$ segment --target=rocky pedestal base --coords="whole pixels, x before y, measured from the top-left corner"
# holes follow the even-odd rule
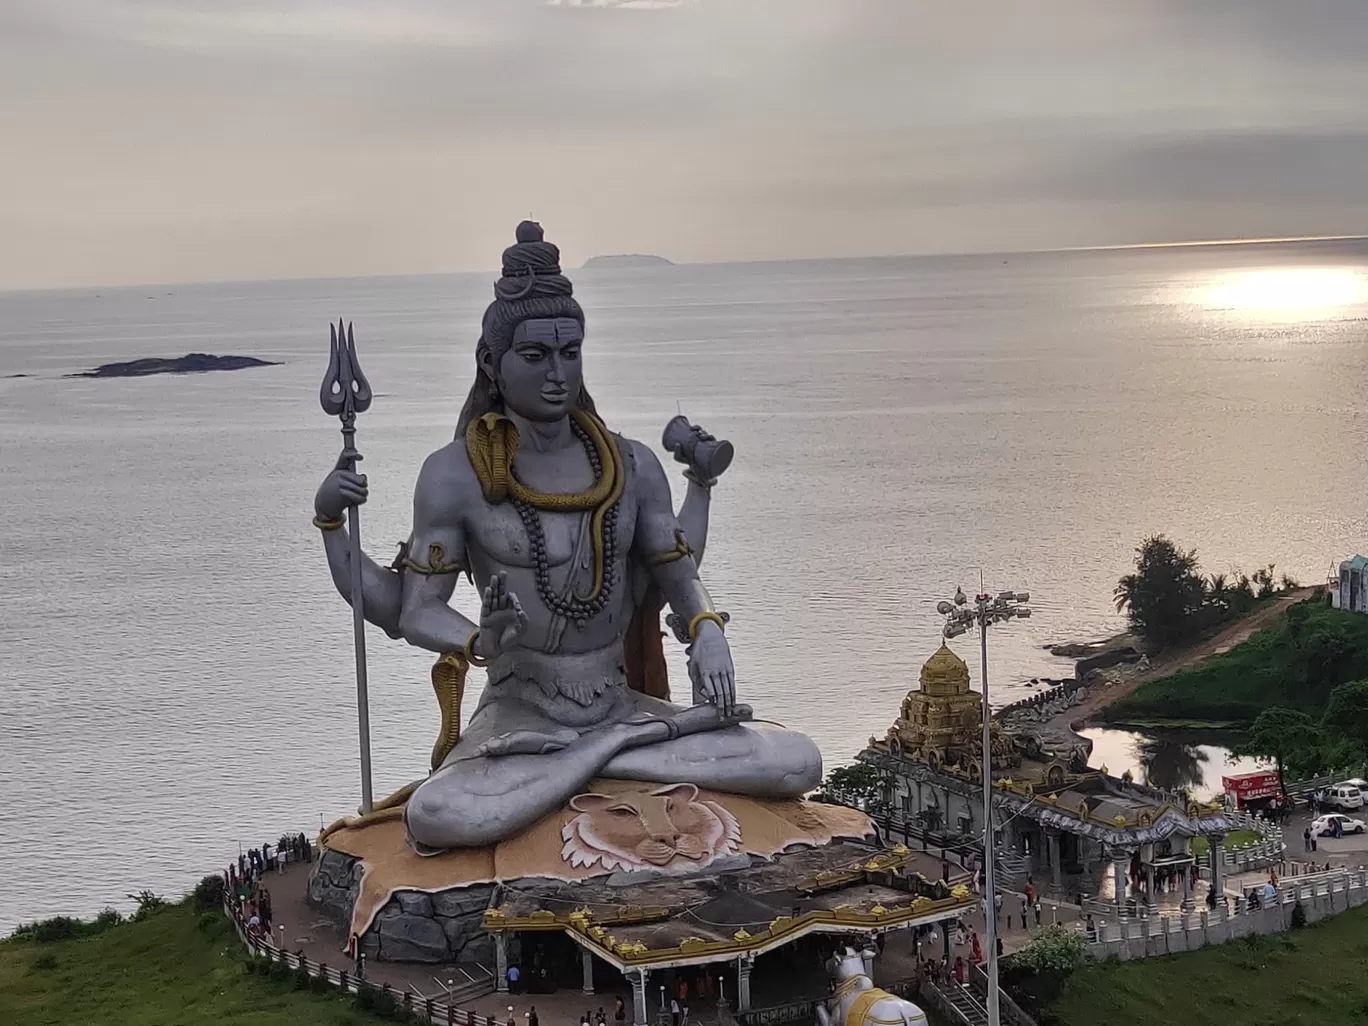
[[[442,963],[494,960],[495,944],[485,925],[485,911],[522,895],[535,911],[544,902],[571,907],[597,888],[601,904],[682,907],[709,897],[694,890],[720,874],[739,873],[751,881],[782,860],[785,880],[766,884],[766,891],[780,891],[794,883],[789,876],[831,871],[851,859],[867,858],[868,846],[844,850],[842,840],[877,843],[874,827],[864,813],[843,807],[792,800],[763,800],[705,791],[687,783],[663,786],[600,778],[572,802],[513,837],[487,848],[455,850],[419,857],[407,846],[403,821],[394,818],[340,829],[326,835],[309,879],[309,903],[341,924],[369,958],[391,961]],[[827,853],[813,860],[795,859],[800,852]]]
[[[361,951],[369,958],[385,961],[439,963],[494,961],[494,942],[483,926],[483,916],[495,893],[495,883],[482,883],[431,893],[401,890],[393,892],[374,917],[371,926],[361,938]],[[365,870],[361,858],[327,849],[314,864],[309,883],[308,900],[345,929],[350,926]]]

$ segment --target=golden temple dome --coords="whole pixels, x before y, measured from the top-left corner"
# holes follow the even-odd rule
[[[943,695],[960,693],[968,690],[970,681],[968,666],[964,661],[943,643],[940,647],[924,665],[921,671],[920,680],[922,690]]]

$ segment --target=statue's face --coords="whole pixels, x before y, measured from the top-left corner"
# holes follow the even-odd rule
[[[516,326],[511,347],[501,358],[494,377],[509,411],[533,421],[554,421],[567,416],[580,393],[582,380],[581,350],[583,341],[583,332],[578,322],[570,318],[526,320]]]

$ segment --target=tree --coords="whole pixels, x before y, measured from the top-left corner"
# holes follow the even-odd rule
[[[1164,535],[1157,535],[1144,540],[1136,552],[1135,572],[1120,579],[1114,595],[1118,612],[1127,612],[1131,628],[1158,650],[1190,637],[1202,626],[1201,614],[1207,591],[1205,582],[1199,573],[1196,550],[1183,551]]]
[[[1233,754],[1274,761],[1278,771],[1282,790],[1286,796],[1286,773],[1289,766],[1299,774],[1314,773],[1316,766],[1323,758],[1323,737],[1314,720],[1306,713],[1280,707],[1271,707],[1260,712],[1242,741],[1232,748]]]
[[[1219,573],[1210,575],[1206,584],[1206,601],[1211,605],[1224,612],[1229,609],[1230,601],[1230,593],[1229,580],[1226,574]]]
[[[1326,731],[1341,744],[1346,753],[1360,766],[1368,757],[1368,680],[1360,680],[1339,685],[1331,691],[1323,722]]]
[[[1269,597],[1277,592],[1277,584],[1274,574],[1276,564],[1268,564],[1265,568],[1255,571],[1252,577],[1252,584],[1254,585],[1256,597],[1261,599]]]
[[[864,808],[878,805],[884,798],[884,787],[881,775],[875,767],[861,762],[853,765],[838,767],[829,771],[818,793],[813,796],[814,800],[835,804],[841,804]]]

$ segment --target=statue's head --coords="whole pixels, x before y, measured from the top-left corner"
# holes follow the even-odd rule
[[[584,313],[573,295],[573,286],[560,269],[558,247],[545,241],[541,225],[526,220],[518,226],[516,243],[503,252],[502,276],[495,284],[495,299],[486,310],[476,351],[476,378],[460,418],[456,434],[463,435],[469,423],[487,412],[512,412],[532,420],[553,421],[565,416],[575,407],[593,411],[593,403],[583,385],[580,355],[584,336]]]

